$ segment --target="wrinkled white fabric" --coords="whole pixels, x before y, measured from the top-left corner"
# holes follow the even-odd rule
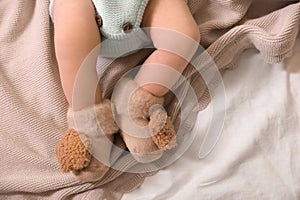
[[[142,186],[134,192],[124,195],[122,200],[140,199],[147,200],[161,200],[165,199],[172,200],[188,199],[193,200],[199,199],[204,200],[218,199],[227,200],[236,200],[245,199],[249,200],[262,199],[282,200],[283,199],[296,200],[300,198],[300,94],[300,39],[298,39],[292,58],[284,63],[270,65],[265,62],[261,54],[255,50],[246,51],[239,60],[236,68],[224,74],[227,101],[225,110],[227,115],[221,137],[215,148],[209,156],[201,161],[197,156],[212,115],[212,111],[211,106],[198,114],[198,124],[197,137],[188,151],[174,164],[162,170],[154,176],[147,178]]]

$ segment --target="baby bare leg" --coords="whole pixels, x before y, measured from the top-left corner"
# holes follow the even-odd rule
[[[71,170],[77,179],[86,182],[93,182],[101,179],[110,168],[92,156],[91,158],[85,154],[86,163],[80,164],[71,162],[67,159],[75,159],[79,160],[78,157],[71,157],[73,152],[77,152],[81,142],[76,143],[75,136],[78,135],[77,131],[97,142],[102,143],[97,145],[101,147],[101,158],[105,159],[109,162],[111,147],[111,141],[113,141],[113,135],[118,129],[113,122],[111,113],[110,104],[105,101],[101,102],[100,90],[98,84],[98,80],[96,70],[96,62],[99,51],[99,47],[95,48],[100,42],[100,36],[96,22],[94,8],[91,0],[55,0],[54,5],[54,18],[55,48],[63,90],[69,103],[72,108],[69,109],[68,118],[69,128],[75,126],[74,113],[78,113],[76,131],[73,129],[69,129],[66,134],[66,139],[61,141],[56,148],[57,156],[62,166],[67,165],[67,171]],[[99,122],[104,133],[107,134],[109,141],[103,140],[103,136],[95,135],[99,132],[97,124],[95,121]],[[76,132],[74,138],[69,137],[70,130]],[[95,110],[91,109],[93,104],[97,104]],[[67,155],[65,151],[60,151],[68,147]],[[91,113],[96,113],[96,119]],[[89,60],[85,60],[88,55]],[[73,139],[73,142],[67,142]],[[75,150],[69,150],[75,147]]]
[[[152,40],[156,49],[146,60],[135,78],[136,82],[143,86],[144,89],[157,96],[162,96],[168,92],[168,88],[158,84],[147,84],[147,82],[165,82],[168,87],[172,86],[186,67],[189,61],[197,49],[200,38],[199,30],[191,14],[189,9],[184,0],[150,0],[143,17],[142,26],[150,29],[147,31]],[[176,73],[172,72],[173,71],[178,72],[176,78]]]
[[[95,49],[90,57],[89,63],[82,68],[81,70],[80,67],[84,60],[88,55],[100,42],[100,37],[97,25],[95,19],[94,8],[91,0],[55,0],[54,5],[54,31],[55,35],[54,38],[57,61],[58,61],[60,75],[63,89],[67,100],[74,110],[79,110],[99,102],[101,100],[99,87],[97,85],[98,82],[96,70],[96,61],[99,49]],[[80,83],[76,85],[76,96],[74,97],[73,91],[75,85],[75,81],[79,81]],[[79,69],[81,75],[77,77]],[[72,101],[76,97],[76,101]],[[96,92],[93,88],[96,88]]]

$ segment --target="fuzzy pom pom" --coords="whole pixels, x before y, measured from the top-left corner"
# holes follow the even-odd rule
[[[89,142],[87,138],[83,138],[81,139],[77,132],[73,129],[69,129],[61,140],[57,145],[55,151],[56,156],[60,165],[61,171],[64,172],[68,172],[74,170],[79,170],[84,168],[88,166],[91,160],[91,155],[87,149],[88,147],[89,149]]]
[[[166,112],[160,109],[158,109],[152,113],[150,117],[149,128],[152,134],[153,134],[152,139],[159,149],[170,149],[176,146],[176,133],[170,117],[168,117]]]

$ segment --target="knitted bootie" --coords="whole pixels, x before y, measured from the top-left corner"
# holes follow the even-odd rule
[[[112,99],[116,115],[116,121],[121,130],[121,135],[128,149],[132,155],[138,162],[145,163],[151,162],[157,160],[162,156],[163,150],[173,148],[176,144],[176,134],[172,123],[162,105],[164,101],[164,98],[155,96],[143,89],[138,87],[137,83],[132,80],[124,79],[118,85],[115,89]]]
[[[114,136],[113,134],[118,132],[119,129],[114,122],[111,108],[111,104],[109,100],[104,100],[99,104],[74,112],[69,108],[67,116],[69,129],[61,140],[57,145],[55,150],[56,156],[60,165],[62,172],[67,172],[72,171],[77,179],[86,182],[94,182],[100,180],[109,169],[110,153]]]

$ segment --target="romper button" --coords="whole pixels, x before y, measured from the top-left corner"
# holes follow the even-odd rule
[[[133,27],[132,23],[128,22],[127,22],[123,24],[122,29],[124,32],[127,32],[133,29]]]
[[[102,25],[102,19],[100,15],[96,15],[96,20],[98,27],[101,27]]]

